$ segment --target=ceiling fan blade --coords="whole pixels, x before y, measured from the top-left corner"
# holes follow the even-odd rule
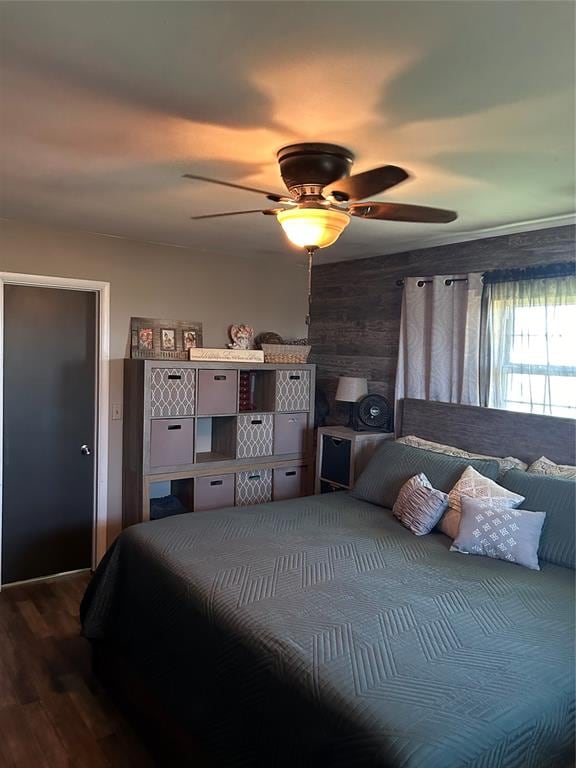
[[[456,212],[448,210],[424,206],[395,203],[374,202],[370,202],[352,204],[348,212],[355,217],[383,220],[428,223],[448,223],[456,220],[458,216]]]
[[[409,178],[409,174],[402,168],[392,165],[388,165],[347,177],[335,182],[324,190],[323,194],[330,194],[338,201],[355,200],[361,200],[365,198],[382,192],[396,185]]]
[[[190,219],[195,220],[215,218],[222,217],[233,216],[256,213],[261,213],[265,215],[276,215],[277,211],[283,209],[254,209],[252,210],[240,211],[211,214],[196,216],[191,216]]]
[[[293,202],[292,198],[279,194],[256,188],[246,186],[224,181],[187,173],[188,174],[183,174],[183,178],[188,178],[193,180],[197,180],[243,190],[265,195],[269,199],[276,202],[286,201]]]

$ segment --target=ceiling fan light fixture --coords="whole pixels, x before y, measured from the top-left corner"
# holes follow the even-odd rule
[[[310,208],[306,207],[285,210],[278,213],[277,218],[289,240],[295,245],[304,248],[324,248],[334,244],[350,222],[350,215],[344,212],[325,208]]]

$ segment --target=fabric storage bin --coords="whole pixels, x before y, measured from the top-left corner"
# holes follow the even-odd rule
[[[287,468],[277,468],[273,470],[273,497],[274,501],[285,499],[297,498],[304,494],[304,481],[305,469],[302,467],[289,467]]]
[[[155,419],[150,421],[150,466],[153,468],[192,465],[194,460],[194,420],[190,418],[183,419]]]
[[[237,506],[243,506],[263,503],[271,500],[272,496],[272,469],[256,469],[252,471],[241,471],[236,474],[236,490],[235,497]]]
[[[190,416],[194,415],[196,374],[194,369],[179,367],[168,368],[160,367],[152,367],[150,375],[150,414],[152,418]]]
[[[198,377],[197,415],[227,415],[236,413],[238,389],[238,372],[234,370],[199,370]]]
[[[304,455],[306,445],[308,413],[287,413],[285,414],[277,414],[274,418],[274,455],[293,454]]]
[[[351,442],[347,439],[335,437],[328,435],[322,435],[322,456],[320,477],[325,480],[330,481],[346,486],[350,485],[350,474]]]
[[[194,485],[194,511],[203,511],[231,506],[234,506],[235,498],[235,477],[233,473],[227,474],[195,478]]]
[[[237,440],[236,455],[237,459],[248,458],[262,456],[271,456],[273,451],[273,414],[260,414],[250,413],[248,414],[239,414],[237,418]]]
[[[309,411],[310,407],[310,371],[305,369],[295,369],[291,370],[280,370],[276,372],[276,411],[284,412],[299,411]]]

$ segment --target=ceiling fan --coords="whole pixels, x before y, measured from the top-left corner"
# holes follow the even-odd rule
[[[257,193],[283,207],[217,213],[190,217],[196,220],[257,213],[276,217],[291,242],[306,249],[310,257],[316,249],[332,245],[348,225],[352,217],[377,220],[430,223],[447,223],[457,219],[457,213],[443,209],[391,202],[365,201],[368,197],[382,193],[408,179],[410,175],[403,169],[393,165],[387,165],[350,176],[350,171],[355,158],[353,153],[345,147],[327,143],[299,143],[282,147],[277,154],[281,176],[289,191],[288,195],[187,173],[184,177]]]

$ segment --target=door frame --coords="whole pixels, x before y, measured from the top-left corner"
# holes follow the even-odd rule
[[[97,316],[96,365],[95,431],[96,459],[94,470],[94,494],[92,536],[92,569],[96,566],[105,553],[107,546],[108,451],[108,439],[110,332],[110,282],[63,277],[30,275],[8,272],[0,272],[0,590],[1,578],[3,474],[3,431],[4,365],[4,285],[10,284],[92,292],[96,294],[97,300],[96,312]]]

